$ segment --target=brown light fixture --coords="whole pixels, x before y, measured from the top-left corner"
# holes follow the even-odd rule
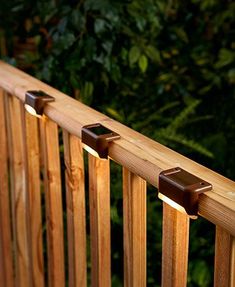
[[[84,143],[84,147],[87,151],[95,156],[102,158],[108,158],[108,151],[109,143],[120,138],[120,135],[110,130],[99,123],[97,123],[88,125],[82,127],[82,143]]]
[[[181,168],[178,167],[162,171],[159,176],[159,192],[158,197],[173,207],[185,213],[185,212],[193,219],[197,218],[198,208],[198,203],[199,195],[204,192],[212,190],[212,185],[209,183],[201,179]]]
[[[26,110],[31,114],[38,117],[41,117],[43,113],[44,107],[48,102],[52,102],[55,101],[55,98],[49,95],[44,92],[39,90],[40,91],[34,90],[30,90],[32,91],[27,91],[25,95],[25,101],[24,105]]]

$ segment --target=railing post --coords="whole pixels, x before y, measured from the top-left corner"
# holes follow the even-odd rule
[[[169,205],[163,202],[163,221],[162,244],[162,287],[183,287],[187,285],[187,279],[188,257],[189,235],[189,219],[188,215],[182,213],[173,208]]]
[[[61,187],[60,164],[60,160],[58,136],[58,128],[56,124],[44,116],[40,122],[40,130],[43,150],[44,176],[44,189],[46,200],[47,235],[48,272],[49,287],[61,287],[65,286],[64,256],[63,214],[62,207],[62,194]]]
[[[146,183],[143,179],[136,175],[132,173],[127,169],[123,167],[123,205],[124,227],[124,287],[142,287],[146,286]]]
[[[0,259],[0,286],[11,287],[13,286],[13,269],[12,246],[11,230],[10,213],[9,197],[8,178],[8,168],[7,164],[8,160],[7,137],[6,129],[5,110],[5,99],[6,95],[1,88],[0,91],[0,145],[1,149],[0,154],[0,252],[1,250]]]
[[[65,171],[66,179],[66,195],[67,217],[67,223],[68,253],[69,283],[69,287],[83,287],[87,286],[86,241],[86,230],[85,207],[85,187],[83,153],[81,140],[65,131],[63,131],[64,153],[66,172]]]
[[[30,261],[29,227],[28,207],[27,180],[26,176],[27,172],[26,159],[26,152],[24,126],[24,110],[21,102],[15,97],[11,95],[8,95],[7,100],[7,104],[8,110],[7,110],[9,150],[10,166],[10,175],[11,197],[12,217],[15,260],[15,281],[17,286],[22,287],[32,286],[32,278]]]
[[[40,175],[40,168],[39,145],[39,138],[38,119],[25,112],[25,119],[26,143],[25,141],[27,156],[27,189],[28,199],[29,227],[29,232],[30,254],[31,259],[33,287],[44,287],[44,268],[43,257],[42,234],[42,228],[41,205],[41,193],[40,186],[41,188]]]
[[[216,226],[216,230],[215,251],[215,260],[214,283],[214,287],[234,287],[235,285],[235,238],[229,234],[226,230],[219,226]]]
[[[97,158],[89,154],[89,194],[90,216],[91,249],[91,287],[111,287],[111,257],[110,226],[110,189],[109,160],[105,160]]]

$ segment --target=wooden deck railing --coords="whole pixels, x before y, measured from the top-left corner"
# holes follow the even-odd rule
[[[124,286],[131,287],[146,286],[146,181],[158,188],[158,177],[161,170],[179,166],[211,183],[214,189],[199,196],[199,215],[216,225],[214,286],[220,287],[235,286],[235,183],[228,179],[113,120],[26,74],[0,61],[0,240],[0,286],[17,286],[21,287],[34,286],[42,287],[47,286],[60,287],[65,286],[64,238],[60,158],[58,134],[58,126],[62,128],[63,134],[64,156],[66,168],[66,198],[69,286],[87,286],[86,221],[83,151],[81,141],[81,128],[85,125],[98,122],[121,135],[121,138],[110,145],[108,160],[102,160],[89,155],[89,200],[91,259],[91,286],[105,287],[111,285],[111,262],[109,160],[113,160],[123,167],[124,278]],[[164,203],[163,209],[162,262],[162,286],[187,286],[187,277],[189,232],[189,217],[181,213]],[[25,112],[23,105],[26,90],[42,90],[55,97],[56,101],[46,105],[43,119],[38,119]],[[46,216],[47,251],[43,253],[41,202],[40,187],[42,180],[45,194]],[[43,260],[44,253],[46,253],[47,261]]]

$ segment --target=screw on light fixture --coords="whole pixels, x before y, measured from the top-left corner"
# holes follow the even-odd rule
[[[55,98],[49,95],[42,91],[38,90],[30,90],[32,91],[27,91],[25,95],[25,101],[24,105],[26,110],[31,114],[38,117],[41,117],[43,113],[44,107],[48,102],[52,102],[55,101]]]
[[[159,176],[159,192],[158,197],[173,207],[177,209],[182,212],[186,213],[193,219],[197,218],[198,208],[198,203],[199,195],[204,192],[212,190],[212,185],[209,183],[201,179],[181,168],[178,167],[162,171]]]
[[[97,123],[88,125],[82,127],[82,142],[84,145],[84,147],[87,151],[95,156],[102,158],[108,158],[108,153],[109,143],[120,138],[120,135],[110,130],[99,123]]]

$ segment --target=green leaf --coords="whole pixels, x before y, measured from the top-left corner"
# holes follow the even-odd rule
[[[209,158],[214,158],[214,154],[206,148],[200,144],[191,139],[186,138],[184,135],[180,134],[176,134],[175,132],[171,131],[170,131],[166,128],[167,129],[162,129],[158,132],[155,133],[158,140],[161,139],[166,139],[169,144],[169,146],[171,145],[170,142],[175,142],[191,149]]]
[[[82,102],[88,105],[91,104],[93,92],[94,90],[94,86],[92,82],[85,82],[85,83],[82,89],[81,90],[81,96]]]
[[[230,64],[235,60],[235,54],[234,52],[224,48],[220,49],[218,58],[219,58],[215,65],[216,68],[221,68]]]
[[[193,282],[198,284],[199,287],[205,287],[209,286],[211,280],[210,279],[210,272],[208,267],[205,261],[200,260],[201,261],[197,260],[199,261],[196,261],[193,269],[192,278]]]
[[[230,69],[228,72],[228,77],[230,85],[231,84],[235,84],[235,69]]]
[[[145,51],[147,56],[153,61],[157,63],[161,63],[161,58],[159,50],[157,50],[154,46],[150,45],[148,46],[147,46]]]
[[[58,55],[64,51],[65,50],[69,48],[73,45],[76,40],[76,39],[73,33],[67,33],[60,35],[59,33],[55,33],[53,36],[54,45],[53,46],[53,50],[56,55]]]
[[[78,78],[76,73],[71,73],[70,78],[70,82],[73,88],[77,89],[81,89],[80,88],[79,78]]]
[[[123,122],[124,118],[123,117],[119,112],[114,109],[110,107],[107,107],[106,110],[107,113],[115,119],[121,122]]]
[[[221,132],[219,133],[215,133],[211,135],[208,135],[203,141],[207,146],[216,156],[216,160],[219,164],[223,165],[224,163],[224,159],[226,158],[227,148],[228,143],[227,142],[226,135]]]
[[[178,27],[174,29],[176,34],[183,42],[188,43],[189,41],[188,37],[186,33],[183,29],[184,28],[178,28]]]
[[[94,29],[96,34],[99,34],[105,32],[106,28],[106,21],[102,19],[96,19],[94,25]]]
[[[200,103],[200,100],[193,100],[191,104],[189,105],[184,109],[180,112],[180,114],[175,117],[175,118],[167,128],[168,129],[172,131],[175,131],[181,127],[186,121],[190,114],[194,113],[194,112],[196,108]]]
[[[84,29],[85,25],[85,18],[83,14],[79,11],[77,10],[73,10],[73,12],[72,12],[70,20],[75,28],[78,30],[80,30]]]
[[[129,62],[130,66],[131,66],[138,61],[140,56],[141,52],[139,48],[140,47],[134,46],[130,49],[129,54]]]
[[[162,82],[167,82],[171,81],[172,77],[172,74],[168,73],[162,73],[164,74],[160,74],[158,78],[159,81]]]
[[[40,44],[42,36],[41,38],[41,35],[36,35],[35,37],[34,35],[34,40],[36,45],[38,46]]]
[[[200,6],[202,11],[207,11],[205,10],[210,9],[215,6],[216,6],[216,3],[217,5],[219,1],[217,0],[203,0],[205,1],[201,1],[201,5]]]
[[[146,69],[147,71],[148,63],[148,59],[145,55],[141,55],[138,62],[139,67],[142,72],[145,73]]]
[[[120,221],[120,217],[119,219],[118,212],[116,206],[111,206],[110,213],[111,218],[112,222],[118,224]]]
[[[212,88],[212,85],[210,84],[200,89],[198,92],[199,95],[203,95],[208,93]]]

